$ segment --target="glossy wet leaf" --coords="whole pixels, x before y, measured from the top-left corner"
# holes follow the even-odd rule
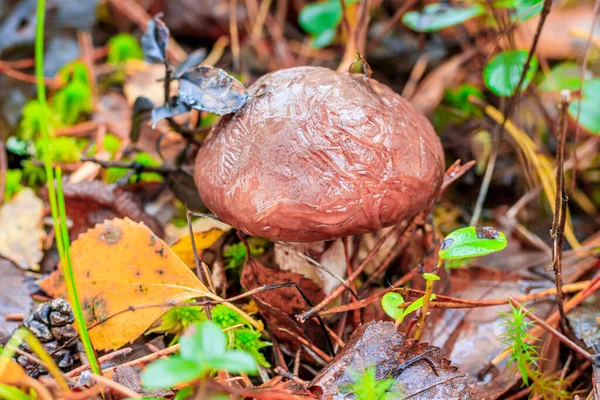
[[[204,66],[200,66],[182,74],[179,80],[179,101],[189,107],[201,111],[207,111],[220,115],[224,115],[232,113],[238,110],[245,104],[248,97],[246,90],[243,84],[223,70],[219,68]]]
[[[176,98],[170,101],[171,104],[166,104],[162,106],[153,109],[151,113],[151,119],[153,128],[155,128],[158,121],[163,120],[161,119],[171,118],[175,116],[189,112],[192,108],[185,104],[184,104]]]
[[[206,49],[197,49],[188,55],[188,56],[176,69],[173,74],[173,78],[179,78],[184,73],[193,68],[197,67],[206,57]]]
[[[581,67],[575,63],[565,62],[566,63],[561,63],[555,66],[546,74],[544,79],[538,87],[540,90],[550,92],[554,91],[569,90],[574,91],[579,90],[581,81]]]
[[[498,54],[490,60],[484,69],[483,74],[484,81],[489,90],[496,95],[506,97],[512,96],[515,92],[521,76],[528,54],[528,50],[510,50]],[[528,70],[521,86],[520,91],[525,90],[533,78],[537,70],[538,64],[537,58],[533,55]]]
[[[570,105],[568,110],[569,114],[573,119],[577,118],[579,111],[579,124],[588,131],[593,134],[600,134],[600,78],[596,78],[585,82],[583,88],[581,99],[574,100]]]
[[[146,30],[141,39],[141,44],[145,57],[149,62],[156,63],[162,63],[166,62],[166,50],[170,36],[170,32],[165,23],[161,20],[159,16],[156,16],[148,22]]]
[[[479,16],[483,14],[485,10],[483,6],[479,5],[475,5],[468,7],[460,8],[445,4],[437,3],[425,6],[422,11],[411,11],[404,14],[402,18],[403,23],[413,30],[420,32],[431,32],[440,30],[449,27],[461,24],[470,19]]]
[[[502,250],[507,246],[507,240],[503,232],[497,230],[491,227],[466,227],[457,230],[449,234],[443,241],[439,251],[439,257],[443,260],[451,260],[460,259],[483,256],[495,252]]]
[[[382,298],[381,303],[382,307],[386,314],[392,318],[392,319],[397,320],[402,316],[404,310],[397,307],[405,302],[403,296],[398,293],[392,292],[387,292]]]
[[[135,144],[139,139],[140,135],[142,126],[148,123],[152,118],[154,107],[154,103],[149,99],[145,97],[137,97],[134,103],[132,111],[132,122],[129,136],[131,141]]]

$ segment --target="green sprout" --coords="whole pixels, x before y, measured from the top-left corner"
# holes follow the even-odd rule
[[[244,264],[247,257],[247,252],[244,243],[240,242],[227,246],[223,252],[223,255],[227,263],[225,267],[226,270],[234,270],[238,271]],[[262,238],[254,237],[248,238],[248,244],[250,248],[251,256],[256,257],[265,253],[265,246],[267,245],[268,241]]]
[[[42,124],[47,123],[50,132],[61,125],[60,118],[48,105],[41,106],[37,100],[31,100],[23,107],[22,114],[22,118],[19,127],[19,138],[26,141],[37,139],[42,132]]]
[[[376,375],[376,370],[375,366],[370,366],[364,370],[362,374],[355,371],[350,371],[354,382],[346,386],[343,390],[344,393],[350,393],[355,395],[357,400],[389,400],[402,398],[404,389],[399,381],[396,385],[395,379],[391,378],[381,379],[377,380]],[[397,389],[393,391],[395,383]]]
[[[53,98],[52,106],[55,111],[60,117],[62,123],[66,125],[71,125],[77,122],[81,114],[92,112],[92,94],[90,82],[86,66],[82,63],[77,61],[72,63],[68,64],[59,71],[59,74],[66,83],[63,87],[56,92]]]
[[[405,302],[403,298],[399,293],[393,292],[387,292],[382,298],[382,307],[388,316],[395,320],[396,326],[399,326],[408,315],[422,307],[424,302],[424,296],[414,301],[404,308],[399,308]],[[431,294],[430,301],[435,300],[435,294]]]
[[[108,52],[107,63],[113,65],[118,66],[130,60],[141,60],[144,56],[142,49],[138,41],[134,36],[124,33],[113,36],[108,42]]]
[[[438,254],[438,264],[434,272],[435,272],[448,260],[454,260],[470,258],[482,256],[502,250],[507,246],[507,242],[505,234],[491,227],[466,227],[454,231],[445,238],[440,247]],[[423,278],[427,280],[423,304],[415,333],[415,339],[419,339],[425,326],[429,306],[433,292],[434,282],[440,279],[435,273],[424,273]]]
[[[193,324],[195,331],[191,336],[185,336],[180,339],[180,354],[166,359],[158,360],[149,365],[142,374],[143,386],[148,389],[170,388],[174,386],[205,379],[213,373],[222,370],[232,373],[256,374],[258,370],[257,363],[251,355],[244,351],[227,349],[227,338],[216,323],[209,321],[205,321]]]
[[[23,174],[22,170],[10,170],[10,169],[6,171],[4,201],[8,201],[24,187],[21,184]]]
[[[512,373],[520,372],[524,385],[531,387],[533,393],[537,394],[544,399],[569,399],[573,396],[563,389],[566,383],[563,379],[550,375],[542,373],[539,369],[539,359],[538,346],[531,344],[538,340],[529,333],[530,329],[536,326],[535,322],[527,320],[527,315],[530,311],[525,311],[522,306],[518,308],[509,303],[510,312],[503,312],[499,313],[500,317],[504,320],[503,326],[505,330],[501,337],[501,341],[511,349],[508,364],[512,369]]]
[[[203,308],[201,306],[187,305],[181,305],[170,308],[162,317],[160,325],[159,326],[147,331],[146,334],[158,332],[174,335],[174,338],[170,345],[174,344],[185,330],[194,323],[206,320],[206,315]],[[183,303],[190,302],[191,301],[187,301]]]
[[[161,166],[161,162],[151,155],[144,152],[139,152],[134,156],[133,160],[129,160],[144,166],[153,167]],[[143,172],[138,175],[131,176],[129,183],[135,183],[136,181],[149,182],[159,182],[163,180],[163,175],[153,172]],[[130,170],[126,168],[112,167],[106,170],[106,178],[109,183],[114,183],[125,177]],[[127,159],[122,161],[127,162]]]
[[[79,161],[81,154],[79,147],[80,145],[77,139],[73,137],[63,136],[49,138],[50,144],[50,157],[54,162],[63,163],[71,163]],[[46,147],[43,140],[39,140],[35,142],[36,152],[36,159],[44,159],[45,155]]]

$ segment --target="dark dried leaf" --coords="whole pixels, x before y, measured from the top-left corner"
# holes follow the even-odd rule
[[[192,210],[203,210],[206,208],[199,195],[193,178],[193,174],[183,169],[177,169],[177,170],[167,175],[166,179],[170,189],[178,200],[187,205],[188,208]]]
[[[115,185],[106,184],[100,181],[83,182],[74,184],[64,181],[63,188],[68,218],[73,221],[73,225],[69,230],[71,236],[74,240],[81,234],[108,219],[127,217],[136,222],[142,222],[152,230],[159,237],[164,237],[164,230],[160,223],[153,217],[145,213],[141,204],[132,193]]]
[[[173,74],[174,78],[179,78],[186,72],[196,67],[205,59],[206,55],[206,49],[197,49],[188,55],[188,57],[178,66]]]
[[[293,282],[297,283],[298,285],[313,304],[317,304],[324,298],[324,294],[321,288],[314,282],[297,273],[269,268],[263,265],[258,261],[250,257],[244,266],[240,280],[242,287],[249,290],[266,285]],[[288,287],[274,290],[264,291],[255,295],[254,297],[282,310],[289,315],[294,315],[306,311],[309,307],[295,287]]]
[[[159,107],[152,109],[152,126],[155,127],[158,121],[167,118],[171,118],[175,116],[189,112],[191,109],[190,107],[178,100],[178,98],[173,98],[169,103]]]
[[[578,307],[567,315],[573,329],[575,336],[580,339],[596,354],[600,353],[600,327],[598,322],[600,319],[600,309],[599,305],[600,295],[596,294],[590,299]]]
[[[30,283],[25,275],[24,271],[8,260],[0,258],[0,291],[0,330],[5,330],[7,333],[18,327],[19,323],[6,321],[5,316],[9,314],[18,313],[22,313],[28,310],[32,303],[30,293],[34,290],[30,290],[29,286],[33,284],[33,277]],[[0,340],[2,335],[0,331],[0,333]]]
[[[133,108],[132,117],[132,121],[130,133],[130,139],[133,143],[137,142],[139,138],[142,125],[147,124],[151,120],[153,111],[154,109],[154,105],[152,101],[145,97],[137,97],[134,103]]]
[[[146,30],[141,39],[141,45],[147,61],[153,63],[166,63],[166,50],[170,36],[169,30],[165,24],[161,19],[161,15],[156,15],[153,19],[148,22]]]
[[[182,74],[179,80],[179,95],[180,101],[190,107],[200,111],[207,111],[220,115],[224,115],[232,113],[238,110],[245,104],[248,97],[246,90],[242,83],[221,69],[207,66],[200,66]]]
[[[398,334],[394,323],[378,321],[362,325],[355,330],[343,350],[311,381],[311,387],[319,387],[323,392],[323,399],[344,399],[348,394],[343,392],[345,387],[354,382],[353,372],[361,373],[370,366],[376,366],[376,379],[392,378],[404,388],[402,397],[409,397],[413,400],[427,400],[438,399],[442,400],[463,399],[474,400],[480,398],[473,394],[467,382],[467,374],[450,365],[450,361],[441,356],[441,350],[424,343],[419,343]]]

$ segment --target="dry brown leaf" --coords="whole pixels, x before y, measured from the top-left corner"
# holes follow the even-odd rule
[[[356,329],[341,352],[311,381],[311,388],[319,387],[323,392],[323,399],[345,399],[348,393],[344,393],[344,389],[355,380],[353,372],[362,374],[367,367],[376,366],[376,379],[392,378],[402,387],[402,397],[409,397],[414,400],[459,400],[474,400],[480,398],[473,394],[467,382],[467,374],[450,365],[450,361],[442,357],[439,348],[407,339],[404,335],[398,333],[393,322],[371,322]]]
[[[114,314],[132,307],[162,304],[172,304],[195,297],[210,297],[216,299],[169,247],[144,225],[126,218],[107,221],[83,234],[71,245],[71,257],[80,300],[88,326],[101,321]],[[166,307],[149,307],[118,315],[89,330],[90,337],[96,349],[101,350],[116,349],[137,338],[157,319],[169,308]],[[59,273],[54,273],[51,277],[41,282],[40,286],[53,296],[66,296],[63,280]]]
[[[24,271],[18,268],[10,261],[0,259],[0,343],[2,340],[2,328],[6,328],[7,332],[17,328],[19,324],[16,322],[6,321],[5,315],[16,313],[22,313],[30,309],[32,302],[28,288]]]
[[[249,257],[243,268],[240,282],[244,289],[249,290],[266,285],[294,282],[298,285],[313,304],[317,304],[324,298],[324,294],[320,287],[313,281],[297,273],[269,268],[263,265],[256,259]],[[252,296],[281,310],[289,315],[294,315],[306,311],[309,307],[295,287],[288,287],[272,290],[264,291]]]
[[[451,58],[443,63],[426,76],[416,89],[415,95],[412,96],[409,101],[414,108],[425,114],[430,114],[442,100],[446,89],[453,84],[455,80],[460,67],[467,60],[474,54],[475,50],[469,50]]]
[[[42,219],[44,211],[44,205],[42,200],[37,197],[32,189],[28,188],[24,188],[14,197],[0,209],[0,256],[8,259],[12,261],[18,266],[23,269],[39,270],[39,263],[43,257],[42,244],[46,235],[42,227]]]

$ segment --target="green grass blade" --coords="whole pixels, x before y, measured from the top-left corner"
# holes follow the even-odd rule
[[[50,207],[55,229],[57,246],[65,279],[69,300],[74,312],[77,327],[92,371],[97,374],[101,375],[101,370],[86,328],[81,305],[79,301],[69,253],[69,241],[64,210],[64,197],[59,178],[58,185],[59,189],[57,194],[54,187],[55,183],[50,150],[50,139],[46,111],[46,93],[44,79],[44,31],[46,0],[37,0],[37,18],[35,48],[35,68],[37,87],[37,96],[41,111],[41,128],[44,146],[44,164],[46,175]],[[63,224],[59,216],[58,203],[62,204]]]

